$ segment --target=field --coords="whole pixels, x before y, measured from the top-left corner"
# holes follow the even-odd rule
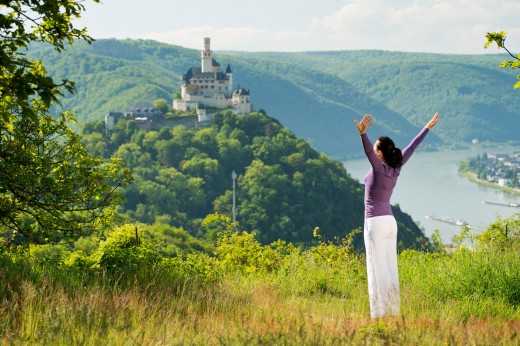
[[[158,258],[148,252],[136,252],[137,244],[114,256],[104,256],[95,263],[87,261],[43,261],[27,251],[3,250],[0,256],[1,271],[0,276],[0,333],[4,345],[200,345],[357,345],[518,345],[520,341],[520,255],[518,241],[518,216],[511,219],[498,221],[479,237],[471,249],[460,245],[468,240],[462,231],[453,252],[447,253],[440,246],[433,252],[405,250],[398,255],[402,305],[400,316],[370,320],[366,282],[364,255],[353,251],[348,239],[334,242],[324,241],[316,229],[317,245],[303,249],[280,241],[266,246],[258,243],[252,234],[244,232],[225,232],[220,236],[214,255],[192,254],[177,258]],[[509,232],[504,240],[499,229],[507,223]]]

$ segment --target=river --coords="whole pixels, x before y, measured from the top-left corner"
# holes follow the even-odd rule
[[[474,234],[484,231],[488,225],[496,220],[498,215],[507,217],[520,212],[520,208],[508,207],[482,203],[488,201],[507,203],[515,202],[520,204],[520,195],[515,195],[471,182],[459,175],[457,171],[457,164],[465,159],[486,153],[510,153],[516,151],[520,151],[520,147],[509,147],[483,148],[476,147],[462,150],[428,152],[416,152],[403,169],[392,197],[391,203],[400,205],[401,209],[412,216],[413,219],[424,231],[429,238],[437,228],[444,242],[451,242],[454,236],[459,233],[461,227],[426,217],[432,215],[466,221]],[[368,160],[364,159],[350,160],[343,162],[345,167],[352,177],[363,183],[363,178],[370,167]]]

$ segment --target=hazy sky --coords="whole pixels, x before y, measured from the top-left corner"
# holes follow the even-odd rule
[[[377,49],[394,51],[469,54],[499,53],[495,47],[483,48],[486,32],[504,30],[509,34],[505,44],[513,52],[520,52],[520,0],[449,0],[444,1],[424,0],[171,0],[102,0],[102,4],[95,4],[89,0],[85,2],[86,10],[80,24],[88,27],[88,32],[95,38],[146,38],[189,48],[202,49],[203,37],[211,37],[212,50],[281,51],[344,50]]]

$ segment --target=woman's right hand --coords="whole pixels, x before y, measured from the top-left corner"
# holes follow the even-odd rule
[[[366,115],[362,118],[361,122],[359,122],[356,120],[354,120],[355,123],[360,135],[365,134],[367,129],[372,125],[373,117],[369,114],[364,114]]]

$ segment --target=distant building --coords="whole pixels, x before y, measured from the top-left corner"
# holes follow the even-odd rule
[[[112,130],[115,126],[118,120],[119,119],[123,117],[123,113],[119,112],[117,112],[109,111],[105,116],[105,126],[107,131],[108,131]]]
[[[197,109],[201,106],[220,108],[229,108],[238,114],[251,113],[251,95],[248,89],[238,87],[236,90],[233,90],[233,74],[229,63],[224,73],[222,72],[220,64],[213,58],[210,46],[210,38],[204,38],[204,48],[201,52],[201,67],[191,67],[181,78],[181,99],[173,100],[173,109],[181,111],[186,111],[190,109]]]
[[[135,105],[123,113],[119,112],[115,112],[109,111],[105,116],[105,124],[107,130],[112,130],[119,119],[132,120],[139,122],[147,122],[149,123],[159,121],[164,117],[164,114],[156,108],[150,103],[142,103]]]
[[[502,186],[507,186],[507,185],[511,184],[511,179],[509,178],[501,177],[499,178],[498,179],[498,184]]]
[[[156,108],[150,103],[143,103],[141,104],[137,104],[125,111],[124,116],[128,120],[132,119],[137,120],[152,120],[157,119],[163,117],[163,113]]]

